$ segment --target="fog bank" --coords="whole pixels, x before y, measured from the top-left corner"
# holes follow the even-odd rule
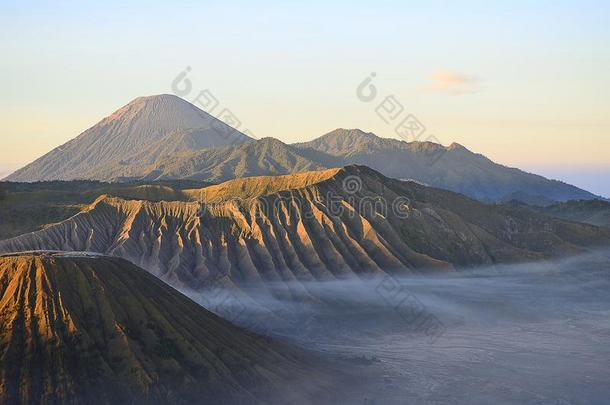
[[[610,396],[610,251],[600,251],[591,254],[548,262],[481,268],[450,274],[396,278],[380,276],[366,280],[349,280],[292,284],[278,283],[267,287],[247,288],[243,291],[215,290],[193,297],[204,306],[237,324],[321,353],[344,364],[347,369],[367,376],[368,385],[338,387],[344,394],[345,403],[411,403],[430,402],[440,404],[469,403],[528,403],[578,404],[605,403]]]

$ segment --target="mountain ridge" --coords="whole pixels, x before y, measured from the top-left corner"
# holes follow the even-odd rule
[[[77,137],[10,175],[5,179],[12,181],[90,179],[108,181],[160,180],[169,179],[192,179],[218,182],[240,177],[267,175],[281,175],[355,164],[366,165],[390,177],[416,180],[425,184],[458,192],[483,201],[492,202],[507,200],[520,195],[539,195],[551,201],[561,202],[574,199],[594,199],[598,196],[568,184],[495,163],[481,154],[475,153],[456,143],[446,146],[429,142],[407,142],[391,138],[382,138],[372,133],[356,129],[337,129],[308,142],[288,144],[274,138],[252,139],[218,120],[186,101],[171,95],[139,97],[113,113]]]
[[[194,151],[179,155],[168,156],[165,160],[161,160],[157,166],[144,169],[144,177],[150,179],[169,179],[186,178],[211,181],[223,181],[234,178],[261,175],[279,175],[311,170],[324,169],[325,165],[317,162],[301,151],[288,145],[277,139],[268,137],[253,141],[217,148]]]
[[[447,147],[429,142],[408,142],[387,138],[381,138],[373,134],[356,129],[337,129],[312,141],[293,145],[298,148],[323,152],[347,159],[349,163],[365,165],[381,172],[386,176],[402,179],[412,179],[433,186],[461,193],[483,201],[498,201],[511,194],[518,192],[530,194],[541,194],[550,199],[560,201],[575,199],[593,199],[598,197],[593,194],[557,180],[549,180],[544,177],[495,163],[483,155],[472,152],[462,145],[454,143]],[[363,141],[358,144],[357,139]]]
[[[101,197],[86,210],[67,220],[42,230],[0,242],[0,252],[31,250],[59,250],[92,251],[124,257],[176,287],[200,290],[220,281],[235,286],[248,283],[323,280],[387,273],[404,274],[431,271],[450,271],[456,268],[543,259],[586,250],[586,246],[610,243],[610,231],[587,225],[566,222],[528,211],[486,204],[449,191],[427,187],[413,182],[390,179],[362,165],[343,168],[278,177],[236,179],[208,190],[188,190],[187,194],[201,202],[126,200],[114,197]]]

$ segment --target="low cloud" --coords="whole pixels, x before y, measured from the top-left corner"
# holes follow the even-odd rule
[[[429,78],[430,82],[431,82],[427,88],[431,92],[436,92],[454,95],[459,95],[473,93],[478,91],[479,81],[476,77],[458,72],[443,69],[439,69],[432,73]]]

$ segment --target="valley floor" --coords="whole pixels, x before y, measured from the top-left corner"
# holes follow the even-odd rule
[[[474,271],[458,275],[409,278],[397,281],[408,294],[409,300],[442,321],[442,331],[433,337],[413,325],[399,306],[383,297],[378,283],[357,282],[341,286],[331,284],[307,286],[324,304],[310,305],[307,312],[293,312],[289,327],[273,326],[274,333],[326,357],[337,359],[344,371],[354,377],[352,383],[342,383],[323,402],[349,404],[604,404],[610,396],[610,294],[610,255],[604,253],[550,263],[512,266]],[[280,313],[284,323],[295,306],[283,300],[267,296],[264,301],[258,291],[250,295],[274,313]],[[227,310],[229,300],[214,308],[219,314]],[[244,319],[259,316],[258,310],[249,309]]]

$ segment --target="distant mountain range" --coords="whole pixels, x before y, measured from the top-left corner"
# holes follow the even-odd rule
[[[571,201],[549,205],[530,205],[526,208],[557,218],[582,223],[586,223],[602,227],[610,227],[610,202],[602,200],[571,200]],[[505,204],[513,207],[524,205],[521,202],[510,201]]]
[[[269,394],[284,403],[290,403],[297,387],[306,387],[305,380],[317,375],[332,379],[322,368],[314,370],[313,361],[304,359],[295,351],[283,345],[242,330],[213,314],[146,272],[123,259],[78,253],[29,252],[0,256],[0,357],[3,363],[0,378],[0,402],[8,404],[23,403],[75,403],[91,404],[136,403],[140,404],[181,403],[266,404]],[[291,380],[298,380],[300,384],[290,384],[290,390],[284,388]]]
[[[324,153],[340,158],[345,162],[365,165],[381,172],[387,176],[402,179],[412,179],[434,187],[442,188],[461,193],[483,201],[497,201],[510,194],[519,193],[526,195],[541,195],[553,201],[562,201],[574,199],[587,199],[596,198],[593,194],[570,185],[494,163],[482,155],[473,153],[461,145],[454,143],[447,147],[429,142],[407,142],[377,137],[376,135],[358,130],[350,130],[338,129],[313,141],[294,145],[303,150]]]
[[[461,193],[480,200],[492,202],[515,200],[559,202],[575,199],[595,199],[595,195],[571,185],[500,165],[455,143],[447,147],[429,142],[406,142],[377,136],[357,129],[338,129],[310,142],[289,145],[272,138],[255,140],[230,127],[184,100],[171,94],[138,98],[75,138],[7,177],[7,181],[24,182],[52,180],[92,179],[110,181],[176,179],[192,179],[218,182],[246,176],[279,175],[355,164],[366,165],[390,177],[415,180],[425,184]]]
[[[430,271],[448,271],[463,267],[527,261],[580,252],[590,246],[607,245],[610,240],[610,230],[556,219],[525,209],[485,204],[453,192],[428,187],[414,182],[391,179],[365,166],[350,166],[343,168],[301,173],[286,176],[242,178],[199,189],[181,190],[180,201],[168,201],[176,195],[170,190],[165,201],[150,201],[103,196],[71,218],[42,230],[0,242],[0,252],[41,250],[93,251],[125,258],[146,269],[173,286],[197,291],[216,284],[235,285],[272,282],[322,280],[377,274],[405,274]]]
[[[577,187],[500,165],[455,143],[447,147],[429,142],[403,142],[356,130],[338,129],[312,141],[290,145],[273,138],[252,139],[176,96],[165,95],[138,98],[78,136],[9,176],[0,188],[0,403],[219,403],[223,404],[278,403],[336,403],[343,384],[360,384],[359,378],[334,368],[334,362],[252,333],[272,317],[284,322],[283,314],[268,306],[273,296],[295,303],[317,303],[326,311],[342,301],[317,295],[314,281],[373,280],[396,276],[440,272],[567,257],[610,245],[608,224],[610,204]],[[231,294],[218,313],[250,329],[249,333],[209,312],[220,291]],[[231,316],[233,306],[261,307],[261,315],[249,316],[248,323]],[[393,295],[404,303],[404,295],[397,290]],[[345,283],[346,293],[359,293]],[[294,328],[288,320],[280,328]]]

